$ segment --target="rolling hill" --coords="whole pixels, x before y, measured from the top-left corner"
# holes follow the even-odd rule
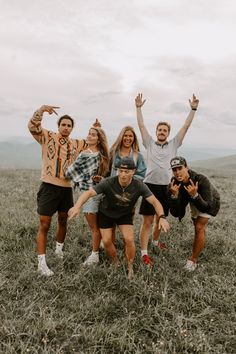
[[[0,140],[0,168],[17,168],[36,169],[40,169],[41,165],[41,148],[39,144],[34,141],[33,142],[31,137],[26,138],[14,138],[3,141]],[[184,156],[187,160],[190,167],[197,168],[201,168],[207,170],[214,170],[218,172],[224,171],[230,173],[236,173],[236,151],[228,149],[217,149],[195,148],[189,148],[181,147],[178,154]],[[145,157],[145,152],[143,151],[144,155]]]

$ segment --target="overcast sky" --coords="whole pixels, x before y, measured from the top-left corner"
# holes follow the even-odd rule
[[[235,90],[236,84],[236,48],[235,44],[236,28],[236,0],[187,0],[47,0],[0,0],[0,80],[1,84],[0,101],[0,116],[1,126],[0,137],[15,136],[28,136],[27,123],[33,112],[43,104],[57,105],[61,107],[59,114],[69,114],[75,118],[76,124],[73,136],[85,137],[89,127],[96,117],[100,118],[104,128],[111,140],[116,136],[124,125],[130,124],[137,128],[134,103],[134,98],[139,91],[147,100],[143,109],[144,118],[150,133],[154,136],[156,123],[160,120],[168,120],[172,126],[171,138],[182,125],[189,111],[188,100],[194,92],[200,100],[199,109],[184,142],[185,146],[192,146],[236,148]],[[56,130],[56,116],[45,116],[43,123],[45,128]]]

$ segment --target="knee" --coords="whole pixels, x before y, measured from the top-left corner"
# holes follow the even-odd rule
[[[110,238],[102,238],[102,240],[104,244],[104,246],[105,248],[110,246],[112,243],[112,239]]]
[[[50,221],[41,220],[40,223],[40,230],[46,233],[47,233],[50,227]]]
[[[134,237],[132,236],[128,237],[127,237],[123,240],[125,241],[125,245],[128,247],[134,247],[135,243],[134,245]]]
[[[149,229],[152,225],[153,221],[153,218],[144,218],[143,220],[143,224],[142,225],[145,229]]]
[[[100,231],[96,224],[89,224],[90,229],[93,234],[100,234]]]
[[[64,227],[66,227],[67,223],[67,217],[62,216],[58,216],[58,222],[59,226]]]

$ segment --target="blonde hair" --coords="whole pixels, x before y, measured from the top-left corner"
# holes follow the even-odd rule
[[[135,153],[138,153],[140,150],[137,136],[133,127],[131,126],[125,126],[121,131],[112,146],[111,145],[110,154],[111,158],[114,158],[115,153],[121,148],[124,135],[126,132],[126,131],[130,130],[133,134],[134,138],[134,140],[132,144],[132,148]]]
[[[89,131],[92,129],[96,131],[98,136],[98,142],[97,147],[100,153],[101,158],[100,161],[98,172],[98,175],[105,176],[106,176],[109,170],[109,150],[107,138],[105,133],[103,129],[99,127],[96,127],[92,126],[89,130]]]

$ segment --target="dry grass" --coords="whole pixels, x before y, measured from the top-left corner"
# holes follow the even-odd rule
[[[0,280],[1,303],[0,353],[46,353],[50,354],[135,353],[155,354],[194,353],[235,353],[236,344],[235,335],[236,320],[235,309],[235,275],[236,183],[231,177],[210,176],[220,190],[222,198],[222,207],[218,216],[210,222],[208,229],[207,245],[200,259],[200,265],[194,274],[186,273],[183,268],[184,263],[190,252],[193,229],[188,216],[181,224],[170,218],[172,228],[166,239],[170,251],[161,253],[150,249],[155,262],[152,272],[148,271],[140,264],[138,239],[135,266],[135,276],[131,282],[126,279],[125,264],[118,270],[111,267],[105,255],[101,254],[101,265],[85,270],[81,264],[90,251],[90,235],[82,217],[70,223],[66,245],[66,258],[62,264],[53,255],[54,244],[55,222],[49,235],[48,248],[48,263],[55,272],[55,276],[49,279],[39,277],[36,272],[35,237],[38,225],[35,198],[39,183],[39,171],[1,170],[0,185],[1,194],[0,207],[0,235],[1,265]],[[122,241],[118,238],[119,255],[123,259]],[[141,220],[136,216],[136,235]]]

